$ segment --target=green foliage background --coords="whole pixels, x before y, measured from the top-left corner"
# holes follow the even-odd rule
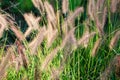
[[[10,12],[14,12],[18,13],[19,11],[17,10],[20,10],[22,12],[30,12],[33,8],[34,7],[32,1],[30,0],[2,0],[1,3],[1,7],[4,9],[8,8],[6,9],[10,11]],[[15,7],[15,6],[17,3],[18,5]]]

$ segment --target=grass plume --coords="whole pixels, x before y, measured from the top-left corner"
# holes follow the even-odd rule
[[[120,31],[117,31],[113,37],[112,38],[110,42],[109,48],[112,50],[115,46],[120,38]]]
[[[115,13],[118,5],[116,4],[120,3],[120,0],[111,0],[111,12]]]
[[[44,5],[42,0],[32,0],[32,1],[34,5],[40,12],[40,13],[44,12]]]
[[[50,21],[53,26],[54,29],[56,29],[56,23],[57,25],[56,16],[54,10],[51,4],[50,5],[48,1],[45,1],[44,4],[45,9],[47,13],[48,21]]]
[[[36,39],[35,37],[33,41],[29,43],[29,48],[30,46],[31,52],[32,54],[36,54],[37,49],[40,44],[41,44],[43,40],[45,35],[46,35],[46,27],[45,26],[43,27],[40,29],[39,28],[39,32],[37,36],[36,35]]]
[[[67,14],[69,10],[69,0],[62,0],[62,12],[65,14]]]
[[[11,47],[9,48],[8,49],[5,56],[2,60],[1,64],[0,65],[0,78],[1,80],[4,76],[8,67],[7,65],[9,64],[10,57],[13,52],[13,49]]]
[[[31,13],[27,13],[29,14],[24,14],[24,17],[28,25],[28,29],[26,31],[24,35],[26,37],[30,34],[32,30],[38,30],[40,26],[39,25],[40,17],[36,17]]]
[[[101,46],[102,40],[101,38],[96,41],[92,50],[91,56],[93,57],[96,56],[97,52],[98,51],[100,46]]]
[[[6,18],[5,14],[0,14],[0,38],[1,38],[5,29],[7,29],[8,25],[8,23],[5,18]]]

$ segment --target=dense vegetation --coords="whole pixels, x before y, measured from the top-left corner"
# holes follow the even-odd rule
[[[120,55],[119,57],[120,49],[120,0],[1,0],[1,6],[0,4],[1,9],[0,14],[0,79],[7,80],[48,80],[52,79],[59,80],[57,79],[64,80],[118,80],[120,76]]]

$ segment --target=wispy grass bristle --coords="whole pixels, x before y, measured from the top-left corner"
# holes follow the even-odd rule
[[[33,41],[29,43],[29,46],[31,50],[31,54],[36,54],[37,49],[38,47],[42,42],[46,34],[46,27],[45,26],[41,28],[40,27],[38,35],[33,39],[35,40],[31,40]]]
[[[25,39],[24,35],[23,34],[18,28],[13,25],[11,25],[10,28],[15,34],[17,38],[21,41],[24,41]]]
[[[59,46],[54,49],[52,50],[54,51],[50,51],[52,52],[48,54],[45,59],[43,63],[42,64],[41,68],[43,71],[46,67],[47,68],[48,65],[53,59],[57,54],[58,50],[62,49],[62,47],[63,49],[66,44],[68,39],[71,39],[69,38],[72,33],[74,32],[75,28],[73,29],[70,31],[69,31],[68,35],[66,35],[62,42],[60,46]]]
[[[74,10],[76,10],[67,17],[67,19],[64,21],[64,23],[62,24],[62,30],[65,34],[67,34],[69,30],[69,27],[70,29],[73,28],[74,25],[74,22],[77,16],[78,17],[84,11],[83,7],[80,7]],[[70,27],[72,27],[70,28]]]
[[[53,28],[51,23],[49,22],[48,21],[47,34],[47,46],[50,47],[53,42],[56,38],[58,33],[58,30]]]
[[[46,57],[42,63],[41,67],[41,71],[44,71],[47,67],[48,65],[53,59],[57,54],[58,51],[60,47],[57,47],[51,51]]]
[[[112,38],[110,42],[109,47],[111,50],[114,48],[120,38],[120,30],[119,32],[118,30]]]
[[[0,65],[0,79],[2,80],[2,79],[4,76],[6,72],[8,66],[7,66],[9,63],[10,58],[11,54],[12,52],[13,54],[13,51],[11,47],[9,48],[8,49],[5,56],[2,60],[1,64]]]
[[[111,0],[111,12],[115,13],[117,8],[117,4],[120,3],[120,0]]]
[[[62,0],[62,10],[63,14],[67,14],[69,10],[69,0]]]
[[[2,37],[4,30],[8,27],[8,23],[5,18],[7,17],[3,14],[0,14],[0,39]]]
[[[76,9],[75,10],[72,14],[68,16],[67,20],[69,23],[69,24],[75,20],[77,16],[78,17],[83,11],[84,13],[84,8],[82,7],[80,7]]]
[[[28,14],[24,14],[24,17],[28,25],[28,29],[26,31],[24,35],[26,37],[30,34],[32,30],[37,30],[41,27],[39,25],[40,17],[36,17],[31,13],[26,13]]]
[[[92,37],[97,33],[95,32],[91,32],[91,33],[83,35],[82,38],[79,39],[77,43],[78,45],[82,45],[85,41]]]
[[[94,57],[96,56],[99,49],[102,43],[102,38],[99,38],[95,43],[91,53],[91,56]]]
[[[89,0],[88,7],[88,14],[91,20],[94,20],[95,12],[95,0]]]
[[[36,8],[38,8],[38,9],[40,12],[41,13],[45,12],[44,11],[44,5],[42,0],[32,0],[33,3]]]
[[[50,21],[53,26],[53,28],[56,28],[57,21],[55,20],[57,20],[56,17],[54,10],[51,4],[47,1],[45,1],[44,4],[45,9],[47,13],[48,21]]]

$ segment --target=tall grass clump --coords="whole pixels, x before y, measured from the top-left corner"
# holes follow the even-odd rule
[[[86,80],[91,79],[89,80],[94,80],[101,79],[99,80],[119,79],[120,75],[119,53],[120,51],[120,30],[119,19],[116,18],[115,22],[113,22],[113,18],[117,15],[120,17],[119,13],[120,13],[117,9],[120,3],[120,0],[79,0],[59,0],[61,1],[55,0],[31,0],[38,13],[32,12],[27,12],[22,14],[23,19],[27,25],[27,29],[23,32],[20,28],[25,27],[25,23],[23,26],[18,25],[17,21],[8,13],[2,10],[1,9],[0,16],[0,38],[1,43],[0,48],[1,52],[0,59],[0,79],[16,80],[16,79],[21,80],[50,80],[48,79],[57,80]],[[5,37],[3,36],[7,36],[6,41],[4,41]],[[12,43],[11,38],[13,41]]]

